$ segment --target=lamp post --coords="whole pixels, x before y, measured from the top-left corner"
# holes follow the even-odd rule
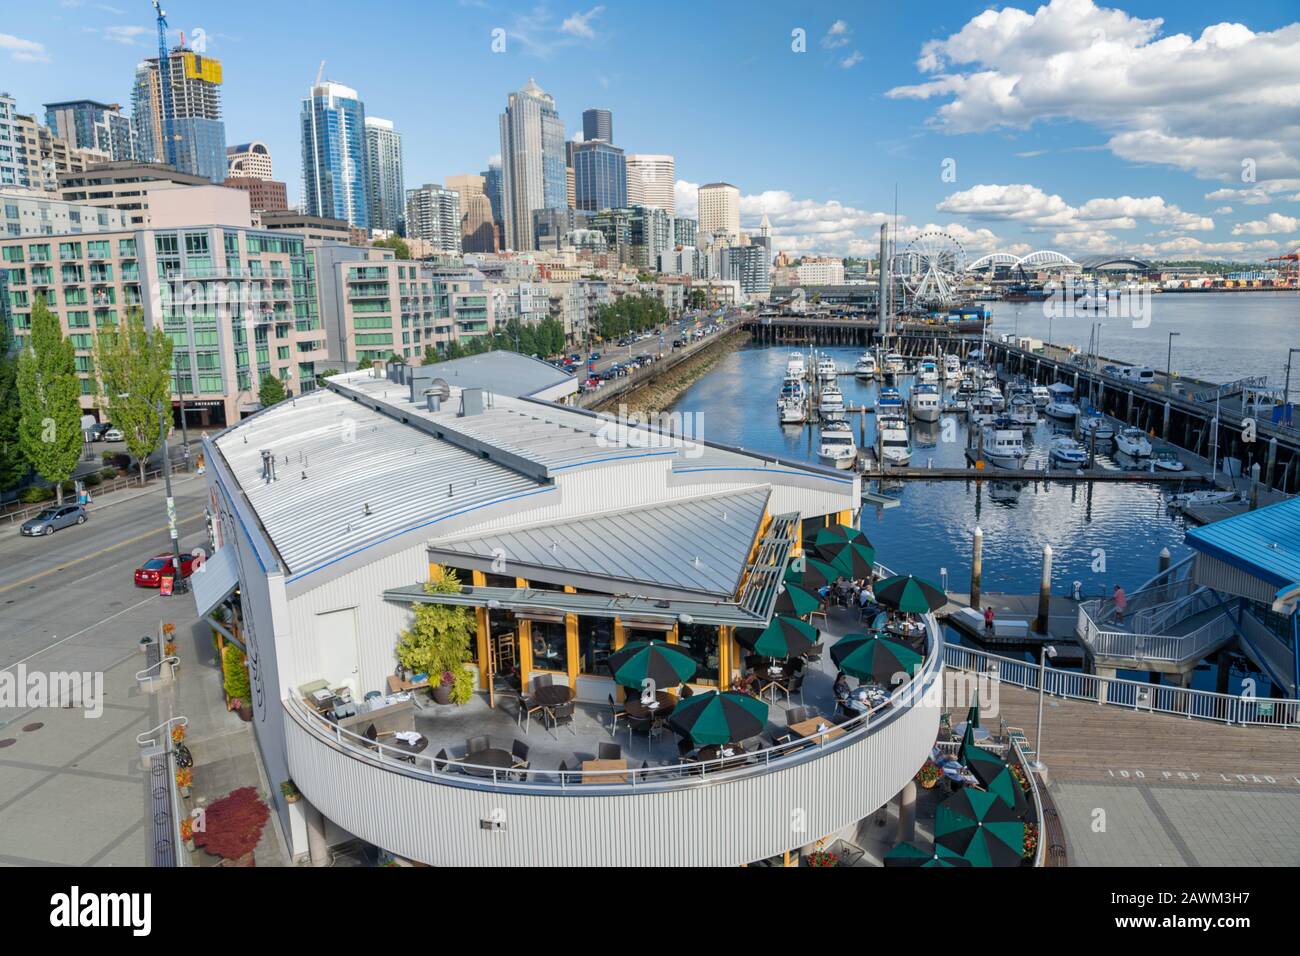
[[[1053,659],[1058,655],[1054,646],[1045,644],[1040,651],[1040,661],[1039,682],[1040,688],[1037,717],[1037,727],[1035,737],[1035,760],[1032,765],[1033,769],[1041,773],[1047,769],[1042,759],[1042,737],[1043,715],[1046,675],[1046,662],[1049,657]]]
[[[1180,332],[1174,331],[1168,333],[1167,363],[1166,366],[1166,391],[1172,394],[1172,366],[1171,362],[1172,350],[1172,338],[1181,334]]]
[[[1291,421],[1291,416],[1289,412],[1289,399],[1291,372],[1292,355],[1297,352],[1300,352],[1300,348],[1293,347],[1288,349],[1288,354],[1286,368],[1286,375],[1283,399],[1283,407],[1282,414],[1286,424],[1290,425]]]

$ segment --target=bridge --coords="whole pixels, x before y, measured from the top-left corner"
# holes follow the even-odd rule
[[[1101,270],[1118,270],[1140,272],[1151,272],[1154,267],[1150,261],[1129,253],[1109,253],[1094,255],[1078,260],[1054,250],[1044,249],[1021,256],[1006,252],[995,252],[976,259],[967,266],[967,272],[1007,270],[1036,271],[1076,268],[1084,272],[1093,272]]]

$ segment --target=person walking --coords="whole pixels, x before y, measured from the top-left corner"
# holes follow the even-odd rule
[[[990,606],[985,606],[984,613],[985,637],[992,637],[994,633],[995,614],[994,609]]]
[[[1127,597],[1121,585],[1115,584],[1113,592],[1113,597],[1115,609],[1115,616],[1117,623],[1123,625],[1127,602]]]

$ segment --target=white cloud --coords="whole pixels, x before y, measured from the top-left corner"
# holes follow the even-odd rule
[[[977,220],[1008,221],[1019,222],[1029,231],[1058,230],[1058,236],[1067,233],[1102,233],[1106,230],[1136,228],[1140,219],[1179,231],[1207,231],[1215,228],[1212,218],[1186,212],[1158,196],[1142,197],[1126,196],[1090,199],[1076,208],[1057,194],[1049,194],[1033,184],[981,184],[945,197],[936,207],[939,211],[967,216]]]
[[[133,25],[115,25],[101,29],[105,39],[126,45],[146,45],[142,38],[154,35],[155,31],[145,26]]]
[[[1227,215],[1233,213],[1234,210],[1232,206],[1220,206],[1213,211],[1217,215]]]
[[[1245,235],[1260,235],[1294,233],[1300,230],[1300,218],[1274,213],[1270,213],[1266,219],[1246,222],[1235,225],[1232,229],[1232,235],[1236,236]]]
[[[560,28],[561,32],[586,39],[595,39],[596,33],[589,22],[605,11],[604,5],[599,5],[592,8],[585,13],[575,12],[564,20]]]
[[[855,49],[851,54],[840,61],[840,66],[845,69],[850,69],[865,58],[860,51]]]
[[[827,49],[834,49],[848,44],[852,35],[852,31],[846,21],[839,19],[832,24],[821,40],[821,45]]]
[[[1196,39],[1186,34],[1161,35],[1162,20],[1135,18],[1121,10],[1100,8],[1091,0],[1052,0],[1031,13],[1012,8],[982,11],[949,37],[925,43],[916,66],[929,76],[922,83],[890,89],[890,97],[945,100],[932,121],[952,133],[1028,127],[1038,122],[1069,118],[1095,125],[1111,135],[1107,145],[1117,156],[1136,162],[1173,165],[1205,178],[1231,180],[1240,177],[1243,160],[1254,159],[1259,181],[1300,175],[1300,124],[1284,121],[1300,93],[1300,22],[1259,34],[1238,23],[1207,25]]]
[[[1278,179],[1241,188],[1222,188],[1206,193],[1205,199],[1215,201],[1233,201],[1248,205],[1263,205],[1271,203],[1278,194],[1293,189],[1300,188],[1300,179]],[[1282,198],[1296,202],[1296,196]]]
[[[0,32],[0,50],[8,51],[14,61],[31,63],[36,62],[49,62],[49,57],[43,44]]]

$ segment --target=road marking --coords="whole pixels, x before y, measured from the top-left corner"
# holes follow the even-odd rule
[[[84,562],[104,555],[169,529],[167,526],[161,526],[119,542],[113,545],[61,564],[57,568],[52,568],[0,588],[0,594],[31,583],[52,574],[69,568]],[[178,526],[204,519],[205,515],[195,515],[188,518],[177,521]]]
[[[122,615],[139,608],[152,601],[161,598],[157,593],[135,604],[100,620],[62,639],[48,645],[33,652],[26,657],[3,666],[0,670],[6,670],[31,660],[43,653],[73,639]]]

